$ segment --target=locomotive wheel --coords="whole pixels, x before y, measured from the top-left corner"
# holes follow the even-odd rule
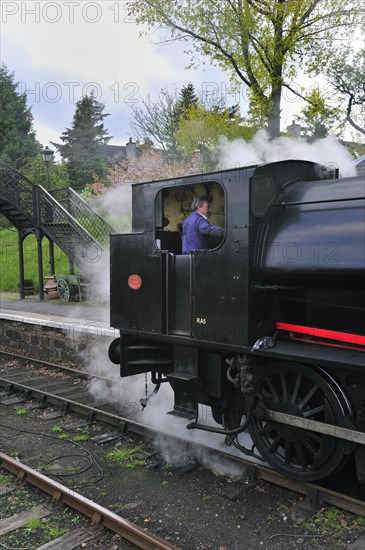
[[[349,445],[343,440],[319,433],[309,431],[269,420],[264,420],[254,416],[250,428],[251,436],[258,450],[268,463],[285,475],[303,481],[312,481],[326,478],[339,471],[348,459]],[[343,426],[345,417],[351,415],[351,408],[347,398],[333,378],[320,368],[308,369],[301,365],[291,363],[284,365],[271,365],[258,384],[256,395],[261,399],[268,409],[334,425]]]

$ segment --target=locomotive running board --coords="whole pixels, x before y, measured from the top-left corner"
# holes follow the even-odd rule
[[[301,428],[310,431],[316,432],[357,443],[365,446],[365,433],[350,429],[331,425],[279,412],[267,409],[265,419]]]

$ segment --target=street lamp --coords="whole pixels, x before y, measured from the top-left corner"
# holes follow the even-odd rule
[[[53,151],[46,146],[45,148],[41,150],[41,154],[44,161],[46,165],[47,174],[48,186],[48,191],[50,191],[50,182],[49,165],[53,158],[54,151]]]

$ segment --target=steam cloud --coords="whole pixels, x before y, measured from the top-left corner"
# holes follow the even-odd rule
[[[356,171],[353,158],[347,150],[335,137],[331,136],[309,143],[303,138],[295,138],[281,137],[271,141],[266,132],[263,130],[257,133],[250,143],[242,139],[238,139],[233,141],[228,141],[226,137],[221,137],[217,150],[219,160],[223,168],[233,168],[237,166],[245,166],[251,164],[260,164],[290,159],[313,161],[332,168],[339,168],[340,172],[340,177],[350,177],[356,175]]]

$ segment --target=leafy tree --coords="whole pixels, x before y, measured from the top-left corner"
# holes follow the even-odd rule
[[[364,78],[365,64],[365,49],[358,51],[355,55],[352,61],[349,61],[349,51],[347,47],[345,50],[340,50],[332,62],[327,68],[327,75],[331,84],[337,92],[340,98],[346,101],[346,113],[345,120],[360,133],[365,134],[364,114],[365,102],[365,82]]]
[[[176,144],[175,133],[179,127],[180,119],[186,117],[190,106],[198,104],[198,99],[193,84],[190,83],[181,89],[178,96],[176,88],[172,93],[167,88],[161,89],[156,98],[152,98],[149,94],[142,102],[142,107],[132,107],[132,115],[131,126],[134,130],[138,139],[142,140],[145,145],[156,145],[166,153],[169,158],[176,158],[179,156],[177,151]]]
[[[202,54],[225,71],[230,72],[233,81],[246,86],[249,94],[251,115],[261,121],[267,121],[269,133],[274,137],[280,135],[280,113],[283,88],[289,89],[304,99],[298,91],[292,88],[291,83],[299,64],[306,72],[314,70],[314,65],[310,63],[312,54],[327,53],[340,33],[342,39],[353,36],[354,27],[360,23],[362,12],[361,0],[200,0],[180,2],[173,0],[147,0],[129,3],[129,10],[138,23],[146,24],[151,28],[158,26],[169,29],[174,40],[191,41],[191,65],[197,65],[198,56]]]
[[[316,87],[307,96],[307,103],[302,112],[303,116],[299,117],[304,126],[303,131],[303,135],[315,138],[323,138],[327,136],[332,126],[333,126],[338,115],[338,109],[329,109],[326,102],[326,99]]]
[[[38,156],[29,161],[26,167],[21,170],[22,174],[35,184],[43,186],[47,190],[52,191],[59,189],[66,188],[70,186],[68,175],[67,165],[63,159],[60,163],[53,160],[49,163],[49,184],[48,181],[48,175],[46,166],[44,161],[39,154]]]
[[[233,122],[240,123],[239,104],[227,108],[223,101],[209,108],[200,102],[192,83],[182,87],[177,97],[166,89],[162,89],[156,100],[149,96],[143,103],[143,108],[133,108],[134,120],[130,123],[137,133],[138,138],[143,139],[144,145],[148,148],[157,145],[166,153],[166,158],[178,160],[193,154],[198,150],[202,151],[207,162],[209,152],[217,141],[219,135],[225,135],[231,139],[235,137],[234,127],[237,134],[242,138],[243,129],[237,129]]]
[[[19,94],[17,91],[17,84],[14,79],[14,73],[10,73],[5,66],[0,66],[0,162],[10,165],[13,169],[20,169],[26,165],[29,159],[38,155],[40,150],[40,146],[36,139],[33,127],[33,118],[30,110],[26,104],[26,94]]]
[[[87,184],[92,182],[94,177],[105,178],[107,173],[107,165],[105,160],[99,149],[99,145],[108,143],[111,138],[104,126],[103,120],[110,115],[103,113],[104,105],[96,100],[93,94],[82,97],[76,104],[76,108],[73,120],[72,128],[67,128],[61,137],[62,144],[52,143],[58,150],[63,158],[66,162],[71,186],[77,189],[81,189]]]
[[[198,151],[203,155],[204,162],[209,165],[214,164],[214,150],[221,136],[225,136],[229,141],[238,138],[250,139],[257,130],[257,128],[247,126],[242,119],[238,116],[237,106],[223,109],[219,107],[209,110],[204,106],[200,105],[190,107],[185,119],[181,119],[179,127],[175,134],[178,149],[182,152],[184,157],[188,157]]]

